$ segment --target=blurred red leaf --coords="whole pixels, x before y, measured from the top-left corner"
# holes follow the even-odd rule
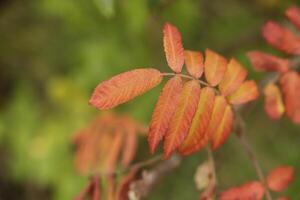
[[[293,181],[294,175],[294,169],[293,167],[285,166],[281,166],[272,170],[269,174],[267,178],[267,183],[269,188],[274,191],[276,192],[280,192],[286,189],[291,182]]]
[[[220,198],[220,200],[262,200],[264,195],[265,190],[263,186],[260,182],[256,181],[252,182],[250,182],[243,185],[242,186],[229,189],[221,193]]]
[[[281,77],[280,82],[281,85],[284,98],[285,107],[286,111],[286,115],[295,123],[300,124],[300,75],[295,71],[290,71],[286,73]]]
[[[289,67],[289,60],[280,58],[269,54],[258,51],[250,51],[252,52],[248,52],[247,55],[251,62],[254,69],[255,69],[258,71],[271,71],[284,72],[288,71]]]
[[[290,8],[286,10],[286,15],[289,20],[300,30],[300,8],[295,6],[294,6],[290,7]]]
[[[263,35],[267,42],[275,48],[284,52],[288,54],[296,55],[300,55],[300,38],[290,31],[285,28],[281,26],[277,23],[272,21],[269,21],[263,28]]]
[[[269,83],[264,89],[265,100],[264,107],[266,112],[270,118],[276,120],[280,118],[284,112],[285,109],[284,106],[280,90],[278,86],[272,83]]]

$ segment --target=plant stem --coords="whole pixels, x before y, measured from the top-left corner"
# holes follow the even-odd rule
[[[267,200],[272,200],[272,197],[270,192],[267,186],[267,183],[262,169],[259,163],[255,152],[250,144],[247,140],[245,136],[245,132],[244,123],[241,118],[240,116],[237,120],[237,123],[236,134],[243,147],[246,152],[256,171],[258,177],[260,181],[263,185],[265,189],[265,192]]]
[[[216,172],[215,166],[215,162],[214,158],[213,153],[210,146],[208,146],[207,149],[208,160],[212,168],[212,179],[215,186],[216,186],[217,183]]]

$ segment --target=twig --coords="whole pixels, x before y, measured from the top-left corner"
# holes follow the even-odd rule
[[[272,200],[272,197],[270,192],[267,186],[267,183],[262,169],[259,163],[255,152],[250,144],[245,137],[245,132],[244,123],[242,119],[239,115],[237,115],[238,117],[236,121],[236,134],[244,149],[248,155],[255,169],[257,174],[260,181],[264,186],[267,200]]]
[[[212,179],[215,186],[217,185],[216,171],[215,162],[214,158],[213,153],[210,146],[208,146],[207,149],[208,160],[212,168]]]

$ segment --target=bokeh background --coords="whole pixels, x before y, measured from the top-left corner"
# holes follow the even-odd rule
[[[159,68],[164,71],[168,71],[162,47],[162,24],[168,20],[181,30],[185,48],[203,50],[208,47],[229,57],[234,56],[248,68],[250,77],[259,81],[264,75],[253,71],[245,55],[248,50],[261,49],[280,55],[266,44],[260,35],[261,26],[269,18],[285,23],[284,10],[292,4],[300,4],[291,0],[122,0],[0,0],[0,7],[0,199],[49,199],[62,200],[71,199],[87,184],[87,178],[76,174],[73,163],[74,151],[71,141],[74,133],[100,112],[88,105],[89,98],[96,85],[101,81],[121,72],[143,66]],[[265,172],[274,167],[282,164],[295,166],[296,170],[300,168],[300,128],[285,118],[277,122],[270,121],[264,113],[261,99],[243,113],[247,123],[247,137],[254,147]],[[244,151],[236,138],[232,136],[221,149],[216,152],[219,190],[251,180],[256,179],[256,174]],[[198,195],[194,185],[194,173],[197,167],[205,158],[205,152],[201,152],[185,159],[182,165],[160,183],[148,198],[157,200],[164,199],[180,200],[185,199],[196,199]],[[130,102],[117,108],[116,112],[128,113],[141,122],[148,124],[161,86]],[[295,181],[285,193],[295,200],[300,199],[300,177],[296,171]],[[141,137],[137,160],[142,160],[148,157],[146,139]]]

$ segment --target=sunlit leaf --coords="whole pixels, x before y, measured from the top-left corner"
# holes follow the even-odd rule
[[[230,95],[228,97],[229,102],[235,105],[243,104],[248,102],[251,101],[255,100],[258,96],[259,95],[257,86],[254,80],[247,80],[233,93]]]
[[[271,190],[276,192],[280,192],[286,189],[293,180],[294,178],[294,169],[293,167],[285,166],[281,166],[272,170],[269,174],[267,178],[267,182],[268,186]]]
[[[297,72],[293,71],[290,71],[285,74],[281,77],[280,82],[282,89],[284,99],[286,114],[294,123],[300,124],[300,100],[299,102],[300,96],[300,76]]]
[[[214,88],[206,87],[201,90],[200,95],[199,102],[197,108],[197,110],[195,114],[188,134],[184,141],[181,145],[179,149],[179,152],[184,155],[186,155],[194,152],[199,150],[205,146],[206,146],[209,140],[209,138],[205,136],[206,129],[210,120],[214,104],[215,94]]]
[[[296,55],[300,55],[300,38],[290,31],[276,23],[277,22],[269,21],[263,28],[263,35],[267,42],[275,48],[284,52],[288,54]]]
[[[150,125],[148,136],[148,141],[150,148],[150,150],[153,154],[156,148],[156,147],[162,138],[165,134],[169,126],[170,121],[173,114],[179,101],[180,95],[182,88],[182,81],[180,76],[175,76],[168,81],[164,87],[160,95],[152,116],[152,119]]]
[[[252,52],[248,52],[247,55],[251,62],[254,69],[255,69],[258,71],[271,71],[284,72],[288,71],[289,67],[289,60],[277,57],[270,54],[265,53],[258,51],[250,51]]]
[[[203,66],[204,68],[203,60],[203,56],[201,52],[191,51],[186,50],[185,52],[184,50],[185,62],[185,63],[188,73],[193,76],[193,77],[197,79],[200,78],[203,72]]]
[[[270,83],[264,88],[265,101],[264,106],[266,112],[271,119],[275,119],[275,120],[280,118],[284,112],[285,109],[284,106],[281,93],[279,88],[277,85]]]
[[[171,119],[170,123],[169,128],[166,134],[164,144],[164,158],[168,158],[173,151],[180,145],[186,136],[188,132],[192,122],[193,117],[197,108],[200,92],[200,85],[195,79],[184,84],[182,91],[180,95],[180,99],[174,114]]]
[[[220,83],[225,73],[227,64],[227,60],[225,58],[218,54],[208,49],[206,49],[205,52],[205,61],[204,65],[205,77],[207,81],[211,86],[215,86]]]
[[[169,67],[176,73],[180,73],[182,69],[182,67],[184,63],[184,51],[182,43],[181,35],[177,28],[171,24],[167,22],[164,26],[164,32],[163,30],[164,35],[163,39],[164,45],[164,49]]]
[[[222,80],[219,85],[219,88],[222,94],[222,95],[226,96],[232,93],[237,90],[239,86],[240,86],[245,79],[247,75],[247,71],[244,68],[244,67],[239,64],[235,59],[231,59],[229,63],[228,64],[225,74]]]
[[[90,100],[90,104],[100,109],[109,109],[126,102],[146,92],[156,86],[161,82],[162,78],[161,74],[158,70],[151,68],[146,68],[142,69],[137,69],[119,74],[106,81],[104,81],[98,85],[94,91],[92,96]]]

